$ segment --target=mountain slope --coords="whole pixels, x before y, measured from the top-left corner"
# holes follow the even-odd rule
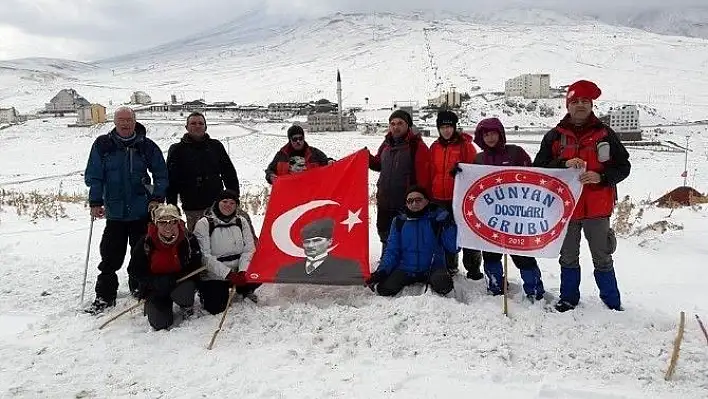
[[[472,22],[459,16],[439,16],[424,14],[342,14],[275,27],[276,23],[257,28],[258,15],[208,30],[204,33],[143,52],[97,62],[94,70],[72,74],[70,79],[57,79],[42,84],[17,80],[0,88],[0,103],[13,103],[24,111],[42,106],[49,96],[69,83],[92,102],[125,102],[133,90],[145,90],[157,101],[166,101],[172,93],[185,100],[203,97],[208,101],[233,100],[239,103],[266,103],[276,101],[300,101],[335,97],[335,76],[337,67],[342,71],[344,105],[362,105],[367,96],[372,104],[389,107],[396,101],[413,100],[425,104],[426,99],[453,85],[460,91],[470,91],[476,85],[483,91],[501,91],[506,79],[524,73],[550,73],[552,86],[564,85],[580,78],[594,79],[603,89],[603,99],[616,103],[639,102],[652,106],[669,119],[702,119],[708,109],[708,94],[697,86],[708,63],[708,40],[655,35],[634,29],[614,27],[582,19],[578,20],[530,11],[521,11],[488,18],[484,24]]]

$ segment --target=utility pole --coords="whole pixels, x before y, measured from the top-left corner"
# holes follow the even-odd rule
[[[684,171],[682,175],[683,175],[684,179],[683,186],[687,186],[687,175],[688,177],[687,170],[687,165],[689,146],[689,141],[690,135],[687,135],[686,138],[685,156],[684,167]]]

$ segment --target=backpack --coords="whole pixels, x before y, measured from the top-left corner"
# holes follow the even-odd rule
[[[241,232],[243,236],[243,228],[240,216],[237,216],[235,222],[231,223],[220,224],[218,225],[214,222],[212,218],[207,218],[209,229],[209,236],[210,238],[216,228],[228,228],[233,226],[237,226],[241,231]]]
[[[101,161],[105,163],[106,157],[110,154],[118,150],[118,146],[110,136],[110,134],[105,134],[98,137],[95,142],[98,150],[101,157]],[[142,158],[144,165],[150,165],[147,158],[147,142],[144,140],[137,140],[132,146],[138,155]],[[146,174],[142,179],[142,183],[147,192],[152,195],[154,188],[151,183],[150,176]]]

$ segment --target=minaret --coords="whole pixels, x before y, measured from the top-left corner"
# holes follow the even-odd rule
[[[342,96],[341,79],[339,70],[337,70],[337,86],[338,108],[338,125],[339,131],[343,131],[343,121],[342,114],[343,116],[342,103]]]

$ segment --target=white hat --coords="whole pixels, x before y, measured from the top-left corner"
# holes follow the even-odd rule
[[[179,209],[175,205],[169,204],[160,204],[154,209],[153,214],[153,221],[156,223],[160,221],[168,221],[177,219],[181,219],[181,215]]]

